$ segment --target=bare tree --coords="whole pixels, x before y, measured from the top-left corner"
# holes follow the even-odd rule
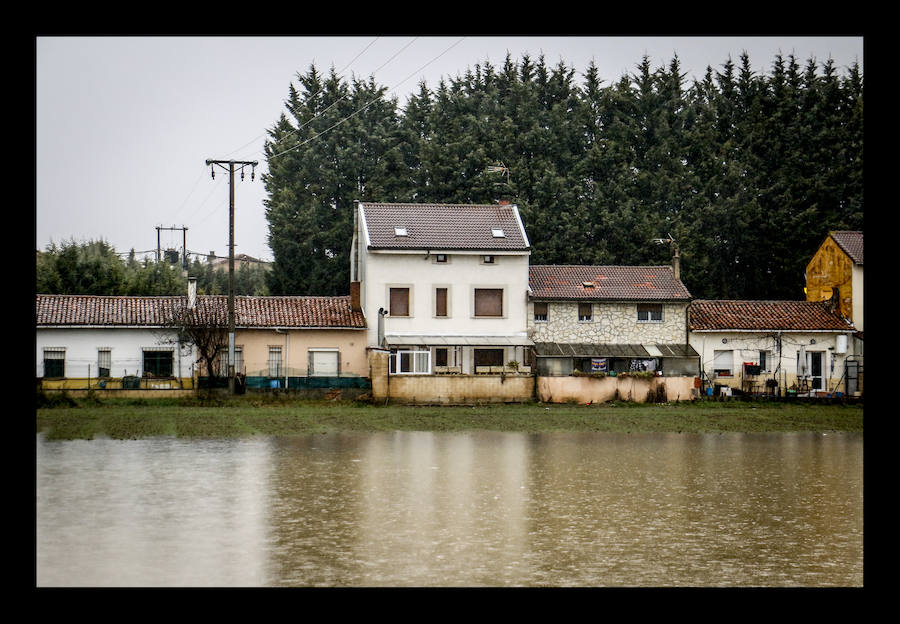
[[[228,349],[228,334],[227,311],[224,297],[218,296],[173,298],[163,310],[163,327],[168,330],[166,340],[170,342],[178,341],[182,346],[193,346],[197,357],[196,361],[209,378],[221,377],[217,361]]]

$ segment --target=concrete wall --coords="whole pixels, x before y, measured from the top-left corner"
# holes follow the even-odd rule
[[[631,401],[640,403],[657,400],[674,401],[690,400],[696,396],[693,377],[658,377],[650,379],[639,379],[627,377],[609,377],[601,378],[566,376],[557,377],[536,377],[537,399],[542,402],[553,403],[562,403],[571,402],[586,403],[590,402],[599,403],[615,400]]]

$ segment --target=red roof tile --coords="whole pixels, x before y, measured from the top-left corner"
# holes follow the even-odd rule
[[[829,311],[825,302],[791,301],[710,300],[695,300],[690,307],[690,327],[691,331],[716,330],[826,330],[849,331],[853,330],[852,325],[835,312]]]
[[[360,202],[369,238],[369,247],[377,249],[411,249],[506,250],[525,251],[529,249],[529,244],[519,217],[518,208],[513,205],[372,203]],[[406,228],[407,236],[397,236],[394,228]],[[503,237],[495,237],[491,232],[495,227],[503,230]]]
[[[675,279],[673,268],[667,265],[659,266],[599,266],[577,265],[534,265],[529,268],[529,283],[532,298],[539,299],[627,300],[690,300],[690,294],[682,282]],[[585,286],[586,281],[594,287]]]
[[[187,302],[184,296],[147,297],[37,294],[36,299],[36,322],[38,326],[56,325],[137,326],[158,327],[164,324],[166,318],[176,304],[183,305]],[[237,328],[278,327],[317,328],[346,328],[361,329],[366,327],[364,315],[351,309],[349,296],[325,297],[304,297],[300,296],[268,297],[235,296],[235,324]],[[198,307],[215,313],[222,323],[227,323],[227,295],[207,295],[196,298]]]

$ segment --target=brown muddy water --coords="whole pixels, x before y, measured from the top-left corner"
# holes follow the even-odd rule
[[[63,586],[319,586],[706,587],[819,587],[863,585],[863,435],[854,433],[710,434],[510,433],[447,433],[399,432],[195,441],[166,438],[139,440],[46,441],[38,434],[36,460],[36,584],[40,587]]]

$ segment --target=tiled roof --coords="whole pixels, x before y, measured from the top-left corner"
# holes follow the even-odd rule
[[[688,300],[691,296],[681,280],[676,280],[672,266],[599,266],[577,265],[534,265],[529,268],[529,283],[534,299],[625,300]]]
[[[187,297],[181,296],[140,297],[120,296],[61,295],[37,294],[36,299],[36,322],[38,326],[57,325],[82,326],[86,325],[105,326],[137,326],[158,327],[164,324],[168,314],[178,305],[185,306]],[[241,328],[287,327],[306,328],[348,328],[361,329],[366,327],[363,313],[351,310],[349,296],[324,297],[284,296],[265,297],[235,296],[235,327]],[[207,295],[197,297],[198,308],[212,311],[222,323],[227,323],[227,295]]]
[[[762,301],[740,300],[695,300],[690,306],[690,327],[691,331],[716,330],[824,330],[853,331],[852,325],[835,312],[829,311],[825,302],[817,301]]]
[[[529,249],[529,243],[519,217],[518,208],[514,205],[375,203],[361,203],[361,207],[369,237],[369,247],[376,249],[422,249],[524,251]],[[398,235],[394,228],[405,228],[406,236]],[[502,236],[494,236],[493,229],[502,229]]]
[[[864,237],[862,231],[834,231],[829,234],[835,241],[848,255],[855,264],[863,265],[864,247],[863,241]]]

